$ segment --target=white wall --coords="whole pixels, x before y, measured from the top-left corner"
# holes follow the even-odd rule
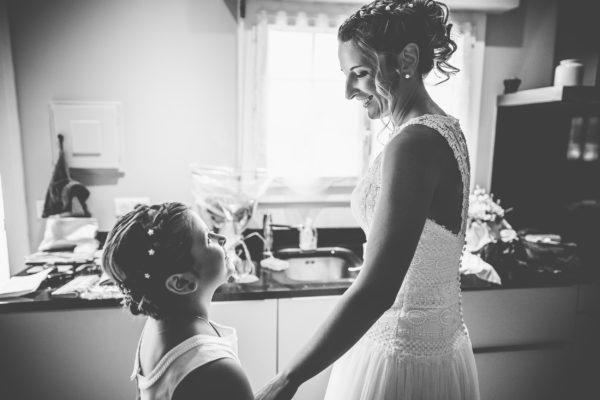
[[[41,239],[44,221],[37,219],[35,201],[43,199],[53,171],[48,105],[51,100],[117,101],[123,102],[124,136],[123,162],[125,175],[114,185],[87,186],[92,191],[88,203],[91,213],[100,220],[100,229],[109,229],[114,221],[113,198],[129,196],[148,196],[152,202],[176,200],[191,204],[189,164],[195,162],[233,166],[236,128],[236,21],[224,0],[114,0],[92,1],[60,0],[9,0],[9,14],[21,123],[31,247],[36,248]]]
[[[6,250],[3,246],[8,244],[8,258],[12,273],[17,272],[21,267],[25,255],[29,254],[28,227],[27,223],[28,219],[25,207],[25,195],[22,148],[17,105],[17,97],[11,47],[10,33],[8,28],[7,7],[7,0],[0,0],[0,175],[2,175],[2,186],[0,195],[4,202],[4,213],[0,215],[0,265],[4,262],[5,254],[1,254]],[[0,267],[0,280],[9,272]],[[3,243],[4,228],[6,231],[5,243]]]

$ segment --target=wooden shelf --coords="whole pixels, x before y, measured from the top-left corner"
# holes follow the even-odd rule
[[[589,102],[598,102],[600,105],[600,88],[592,86],[552,86],[520,91],[513,93],[497,96],[497,106],[502,107],[544,103],[561,102],[578,102],[582,101]]]

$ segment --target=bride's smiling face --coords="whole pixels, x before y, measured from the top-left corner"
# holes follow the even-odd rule
[[[376,89],[376,71],[369,61],[355,44],[353,40],[338,43],[338,56],[342,72],[346,75],[345,92],[346,99],[360,101],[362,105],[366,108],[369,118],[374,119],[386,116],[389,112],[388,101]]]

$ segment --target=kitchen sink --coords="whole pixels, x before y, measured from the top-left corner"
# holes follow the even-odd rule
[[[362,260],[350,250],[342,247],[324,247],[313,250],[303,250],[296,248],[292,248],[282,249],[273,253],[275,257],[289,262],[289,267],[283,271],[272,273],[272,278],[284,285],[296,285],[317,284],[321,285],[338,284],[349,284],[355,279],[358,273],[358,269],[362,264]]]

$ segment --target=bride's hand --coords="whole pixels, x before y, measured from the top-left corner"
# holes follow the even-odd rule
[[[278,375],[272,379],[255,394],[255,400],[289,400],[293,397],[297,390],[297,386],[293,385],[288,379],[281,375]]]

